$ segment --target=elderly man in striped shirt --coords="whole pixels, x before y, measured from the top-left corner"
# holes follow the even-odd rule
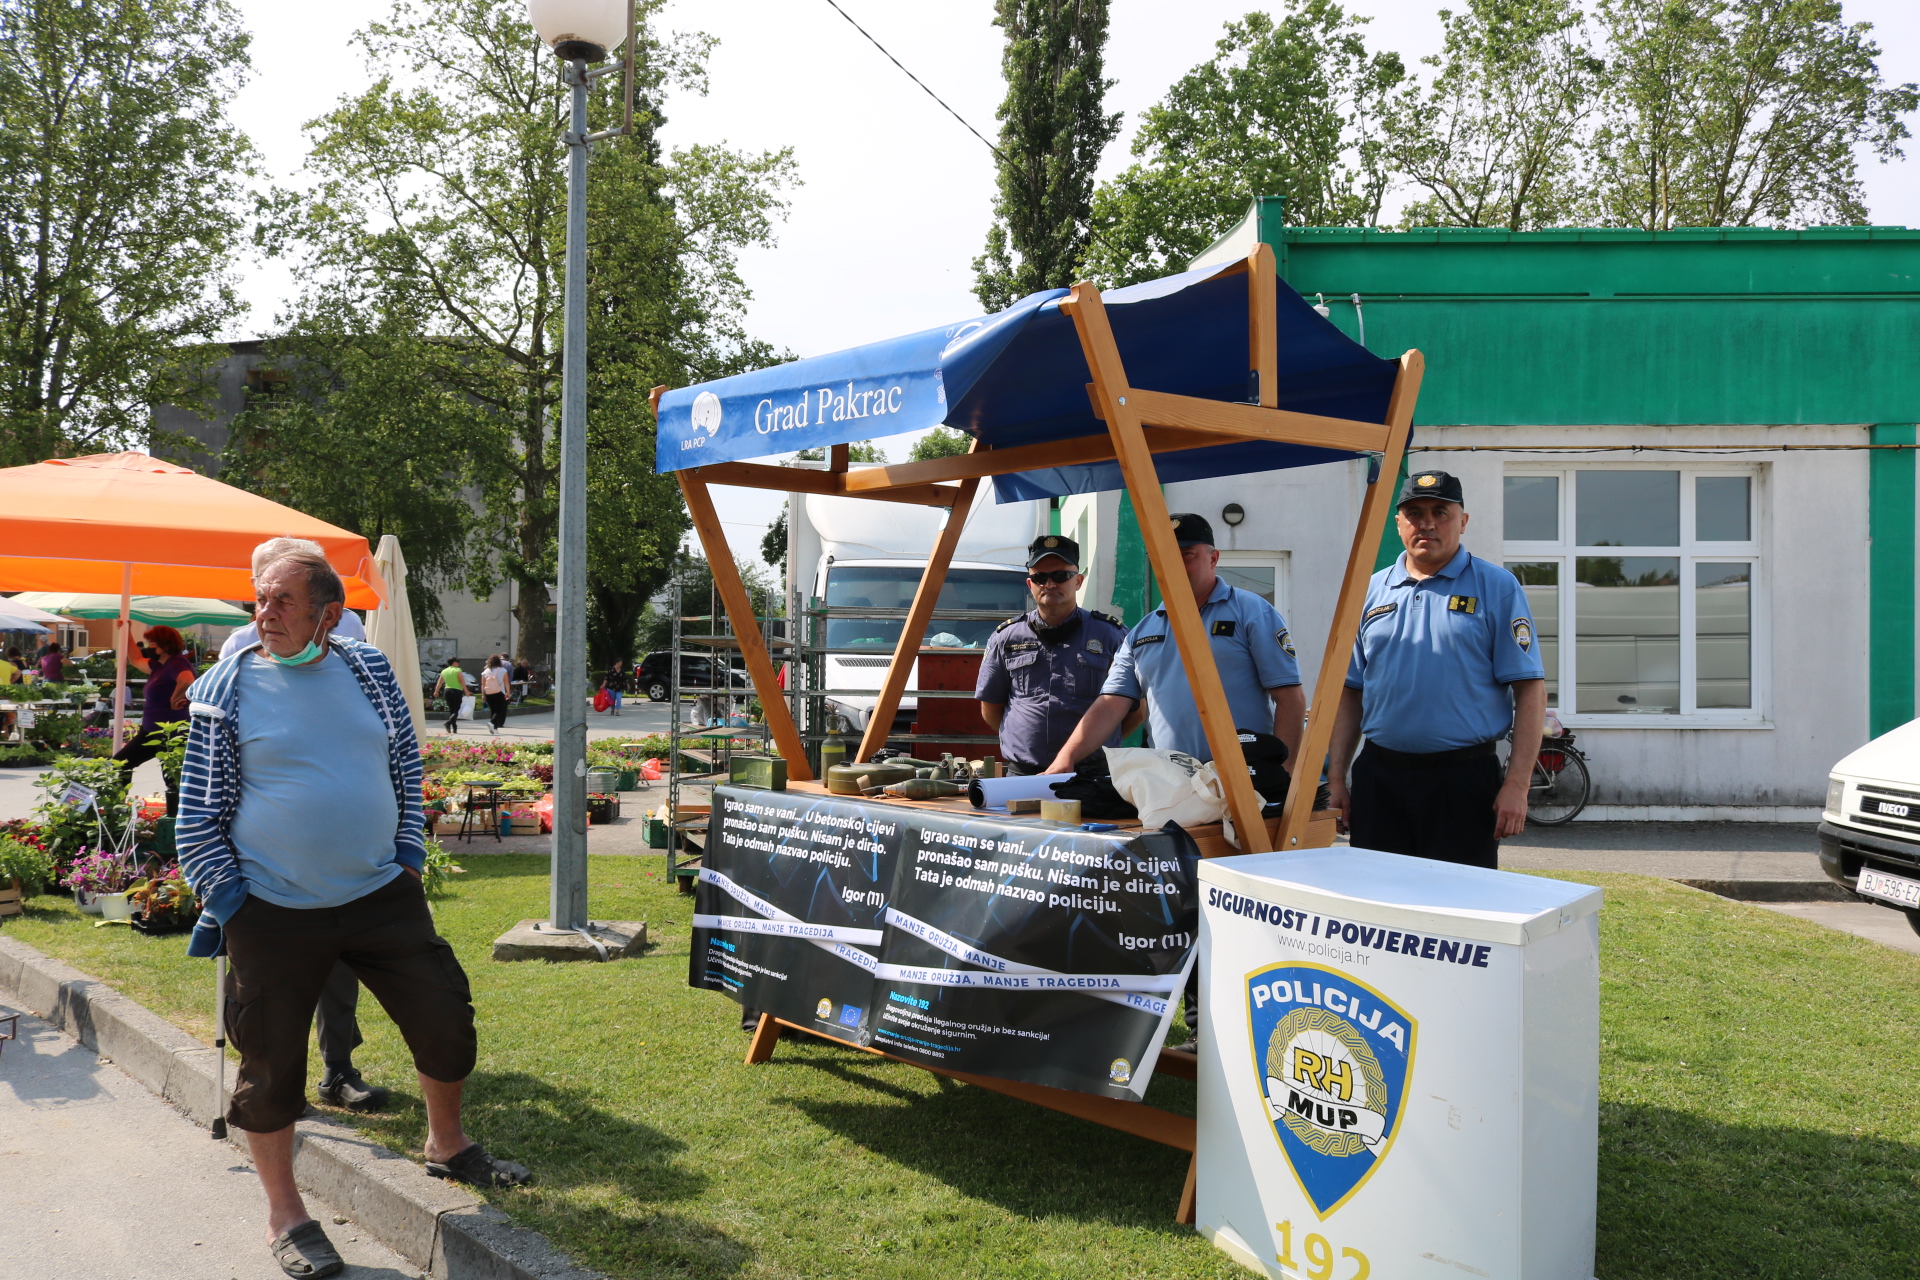
[[[305,1207],[292,1175],[293,1124],[305,1107],[307,1036],[317,1000],[337,961],[351,968],[397,1025],[413,1054],[427,1113],[426,1170],[435,1176],[491,1186],[525,1183],[527,1168],[489,1156],[461,1127],[462,1087],[476,1060],[476,1038],[469,983],[450,946],[436,935],[421,885],[424,862],[418,745],[405,701],[384,655],[368,644],[329,635],[344,609],[344,585],[322,555],[295,549],[255,568],[259,645],[222,660],[195,684],[177,833],[183,868],[205,907],[188,953],[230,956],[225,1030],[242,1055],[227,1122],[245,1133],[268,1199],[270,1250],[289,1277],[335,1275],[343,1261]]]

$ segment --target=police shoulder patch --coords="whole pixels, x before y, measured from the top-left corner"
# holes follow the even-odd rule
[[[1276,632],[1276,641],[1284,652],[1290,657],[1297,657],[1295,648],[1290,639],[1290,631],[1283,628]]]
[[[1533,630],[1529,620],[1524,618],[1514,618],[1511,625],[1513,634],[1516,644],[1525,652],[1529,652],[1533,643]]]

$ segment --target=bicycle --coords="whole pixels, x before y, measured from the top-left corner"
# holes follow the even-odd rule
[[[1527,822],[1538,826],[1560,826],[1571,822],[1586,806],[1591,792],[1591,779],[1584,754],[1573,746],[1575,734],[1564,730],[1559,736],[1543,738],[1529,785]]]

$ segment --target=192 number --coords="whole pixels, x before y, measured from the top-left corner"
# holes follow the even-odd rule
[[[1366,1280],[1370,1273],[1370,1263],[1363,1253],[1350,1247],[1340,1249],[1337,1256],[1331,1243],[1319,1234],[1307,1234],[1301,1244],[1307,1261],[1305,1273],[1309,1280],[1333,1280],[1338,1262],[1352,1258],[1358,1267],[1351,1275],[1343,1276],[1340,1280]],[[1292,1225],[1289,1220],[1274,1224],[1280,1238],[1280,1250],[1275,1259],[1284,1267],[1296,1270],[1300,1267],[1293,1257]]]

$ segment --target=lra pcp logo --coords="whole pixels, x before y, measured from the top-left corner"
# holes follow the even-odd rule
[[[1304,1194],[1323,1221],[1355,1194],[1388,1154],[1403,1114],[1415,1045],[1416,1021],[1372,987],[1319,965],[1285,963],[1262,968],[1246,977],[1253,1077],[1277,1142]]]

